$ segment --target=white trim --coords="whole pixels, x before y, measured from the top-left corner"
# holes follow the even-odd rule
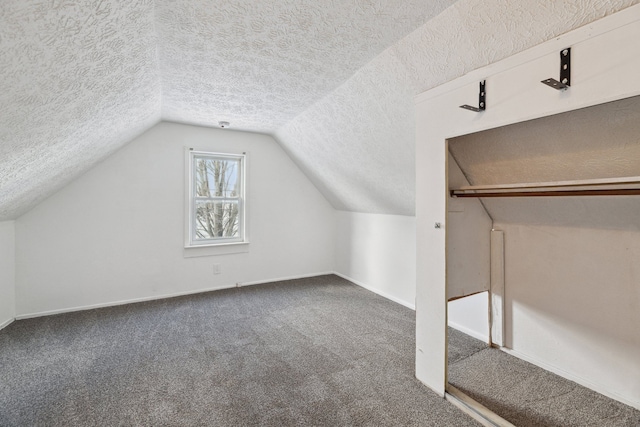
[[[251,242],[247,241],[234,241],[230,242],[224,242],[218,243],[204,244],[189,246],[184,246],[184,249],[202,248],[219,247],[229,246],[240,245],[247,245]]]
[[[176,297],[234,288],[238,287],[265,284],[279,281],[290,280],[312,277],[323,275],[333,274],[333,272],[328,272],[324,273],[317,273],[293,276],[282,278],[269,279],[258,281],[242,283],[238,283],[216,287],[172,293],[124,300],[73,307],[25,314],[17,315],[14,320],[20,320],[59,314],[116,306],[141,302],[159,300]]]
[[[224,286],[187,291],[144,297],[130,299],[103,303],[94,304],[39,312],[17,315],[15,320],[21,320],[31,318],[81,311],[89,310],[135,303],[157,300],[207,292],[219,290],[235,288],[237,285],[224,285]]]
[[[349,277],[336,271],[327,271],[314,273],[275,278],[248,282],[238,282],[235,284],[216,287],[151,296],[118,301],[80,306],[18,315],[0,327],[1,329],[9,324],[14,320],[19,320],[80,311],[82,311],[115,306],[170,298],[233,288],[258,285],[290,280],[309,278],[333,274],[342,278],[354,284],[379,295],[389,300],[402,305],[410,309],[415,310],[415,306],[404,301]]]
[[[417,239],[417,304],[419,308],[416,317],[416,377],[438,393],[443,395],[446,382],[446,265],[444,259],[446,252],[446,237],[433,231],[433,221],[441,221],[446,211],[446,177],[440,169],[446,158],[446,139],[534,119],[633,96],[640,94],[640,87],[635,79],[637,60],[636,56],[619,52],[617,40],[623,40],[631,45],[640,30],[640,5],[634,5],[505,59],[472,72],[414,97],[416,108],[416,155],[417,159],[416,224],[418,235],[425,237]],[[575,83],[588,81],[588,85],[575,84],[568,96],[563,96],[547,89],[538,91],[539,97],[529,99],[535,88],[543,86],[530,77],[520,81],[520,76],[531,66],[533,72],[543,63],[557,64],[557,52],[569,46],[590,54],[591,62],[587,56],[576,55],[576,65],[580,61],[585,73],[575,76]],[[501,102],[480,115],[469,115],[456,107],[477,94],[477,81],[486,79],[489,87],[502,88],[495,93],[504,97]],[[616,59],[615,71],[611,64],[612,57]],[[442,105],[449,105],[451,109],[444,112]],[[535,80],[546,77],[548,71]]]
[[[496,62],[471,71],[450,81],[426,90],[414,97],[414,103],[421,103],[451,92],[468,84],[475,83],[488,77],[512,69],[550,54],[554,54],[562,48],[586,41],[640,20],[640,5],[633,5],[611,15],[599,19],[595,21],[520,52],[516,53]]]
[[[16,318],[11,318],[0,324],[0,330],[1,330],[8,326],[16,320]]]
[[[489,341],[489,337],[471,329],[461,325],[455,322],[449,321],[448,322],[448,326],[449,326],[465,334],[482,341],[486,343],[490,342]]]
[[[250,286],[262,284],[266,284],[275,282],[292,280],[301,279],[334,274],[331,270],[327,272],[323,272],[307,274],[276,278],[263,280],[248,282],[239,282],[235,285],[238,287]]]
[[[491,283],[489,297],[489,335],[491,343],[500,346],[504,346],[505,317],[505,297],[504,262],[504,232],[500,230],[492,229],[490,233],[491,245],[491,257],[490,261],[491,267]]]
[[[185,153],[185,176],[186,182],[184,196],[185,194],[185,224],[184,247],[186,249],[202,247],[208,247],[227,246],[234,243],[245,244],[249,243],[247,231],[247,223],[246,219],[247,215],[246,201],[247,191],[247,152],[216,152],[208,150],[199,150],[189,147],[184,147]],[[238,199],[240,217],[239,222],[239,237],[209,239],[197,242],[194,235],[194,216],[196,199],[193,197],[195,176],[194,173],[194,163],[196,156],[207,156],[217,158],[227,158],[239,161],[240,169],[239,173],[241,194]]]
[[[623,403],[636,409],[640,410],[640,401],[633,401],[615,392],[600,384],[595,383],[573,374],[567,372],[535,358],[527,355],[519,351],[500,346],[500,350],[510,355],[530,363],[555,374],[579,384],[596,392]]]
[[[245,253],[249,252],[250,246],[248,241],[242,242],[227,243],[212,245],[206,245],[187,247],[183,247],[183,258],[189,258],[211,256],[235,254],[240,253]]]
[[[385,298],[402,305],[410,309],[415,311],[415,304],[411,304],[376,288],[370,286],[341,273],[335,271],[332,273],[359,286],[367,290],[375,293]]]

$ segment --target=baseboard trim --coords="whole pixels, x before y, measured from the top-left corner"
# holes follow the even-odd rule
[[[8,326],[16,320],[16,318],[11,318],[1,323],[0,324],[0,330],[1,330]]]
[[[82,311],[128,304],[158,300],[202,293],[239,287],[251,286],[283,281],[301,279],[333,274],[351,282],[367,290],[375,293],[387,299],[402,305],[412,310],[415,310],[415,304],[411,304],[389,294],[372,287],[341,273],[332,271],[314,273],[246,282],[238,282],[232,285],[227,285],[181,292],[150,296],[117,301],[80,306],[23,314],[18,315],[4,326],[0,326],[0,330],[14,320],[19,320]],[[470,335],[475,336],[467,332],[462,331]]]
[[[402,305],[410,309],[415,311],[415,304],[411,304],[398,298],[391,295],[383,291],[381,291],[366,284],[341,273],[335,271],[332,273],[359,286],[365,289],[375,293],[385,298]]]
[[[449,326],[472,337],[484,342],[488,343],[489,341],[489,337],[471,329],[461,325],[455,322],[450,321],[449,320],[448,325]]]
[[[292,276],[281,278],[267,279],[259,281],[245,282],[239,282],[235,284],[221,286],[166,294],[115,301],[60,309],[38,312],[17,315],[14,320],[19,320],[67,313],[109,307],[164,299],[209,292],[240,287],[257,285],[270,283],[287,280],[292,280],[330,274],[334,272],[327,272],[325,273],[317,273],[304,275]]]
[[[269,283],[307,278],[334,274],[333,270],[327,272],[323,272],[292,276],[264,280],[248,282],[238,282],[236,285],[239,287],[250,286]]]
[[[166,294],[122,300],[74,307],[23,314],[16,316],[16,320],[20,320],[32,318],[48,316],[73,312],[89,310],[143,302],[158,300],[207,292],[219,290],[229,289],[237,287],[236,285],[226,285],[224,286],[216,287]]]
[[[561,369],[515,350],[503,347],[499,347],[502,351],[508,354],[530,363],[581,385],[603,395],[634,408],[640,411],[640,402],[630,400],[614,392],[599,384],[592,382],[581,377],[567,372]]]

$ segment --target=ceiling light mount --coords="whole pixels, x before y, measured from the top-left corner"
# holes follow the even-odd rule
[[[226,128],[230,126],[230,123],[227,121],[219,121],[218,124],[220,128]]]

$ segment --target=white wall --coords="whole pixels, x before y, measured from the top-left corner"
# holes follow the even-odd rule
[[[506,346],[520,356],[634,406],[640,407],[640,333],[637,328],[640,323],[640,262],[640,230],[621,230],[496,223],[495,227],[504,231],[505,247],[505,284]]]
[[[336,273],[378,294],[411,308],[415,308],[415,217],[391,215],[358,213],[338,211],[336,226]]]
[[[16,221],[16,286],[17,315],[21,316],[218,288],[233,286],[237,283],[257,282],[333,271],[335,211],[270,136],[161,122]],[[249,238],[248,252],[213,256],[185,257],[183,230],[185,174],[184,169],[185,146],[200,150],[247,152],[247,195]],[[221,264],[221,274],[213,275],[213,264]]]
[[[446,237],[447,257],[447,299],[470,295],[490,289],[490,239],[492,224],[492,220],[479,199],[447,197]],[[448,180],[448,190],[470,184],[453,157],[449,153],[447,166]]]
[[[640,320],[640,265],[638,261],[640,254],[640,197],[609,197],[483,198],[483,204],[494,221],[494,228],[502,230],[507,250],[503,271],[506,275],[505,345],[514,354],[623,401],[639,394],[640,380],[637,363],[640,358],[640,334],[636,331]],[[640,98],[636,96],[583,109],[480,132],[449,140],[449,147],[467,176],[476,185],[522,182],[542,182],[636,176],[640,175]]]
[[[0,223],[0,328],[4,327],[14,319],[15,315],[15,225],[14,221],[5,221]]]
[[[446,159],[445,142],[450,138],[640,94],[640,81],[635,78],[640,62],[640,5],[637,5],[490,66],[472,72],[463,77],[417,97],[417,140],[416,144],[417,166],[416,223],[417,234],[416,337],[416,371],[418,378],[439,393],[444,394],[446,365],[446,301],[445,240],[443,230],[434,229],[434,222],[442,222],[446,215],[445,163]],[[568,46],[572,46],[572,86],[567,92],[559,92],[540,84],[541,80],[559,75],[559,51]],[[640,390],[628,385],[629,380],[640,385],[640,373],[637,365],[627,373],[628,378],[615,385],[608,383],[610,395],[625,389],[624,401],[640,408]],[[479,114],[460,109],[459,105],[477,102],[478,81],[487,79],[487,110]],[[600,365],[592,359],[589,370],[583,364],[581,375],[593,384],[601,380]],[[619,323],[627,322],[607,298],[600,309]],[[535,322],[545,321],[555,326],[561,318],[550,316],[543,320],[529,316],[529,320]],[[626,345],[614,330],[608,332],[609,338],[617,340],[620,349]],[[616,366],[618,356],[612,350],[606,363]],[[547,353],[543,362],[553,366],[558,359]],[[628,304],[635,294],[627,294],[617,303]],[[511,250],[505,235],[505,253]],[[579,357],[589,359],[589,352],[582,352]],[[575,298],[591,298],[587,292]],[[546,298],[541,291],[536,298]],[[602,345],[592,340],[589,345]]]
[[[476,294],[449,301],[447,305],[448,325],[477,339],[488,343],[489,339],[489,330],[488,291]]]

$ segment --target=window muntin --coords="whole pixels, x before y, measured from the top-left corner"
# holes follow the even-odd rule
[[[238,155],[198,152],[190,151],[190,215],[190,246],[212,245],[244,241],[244,155]]]

